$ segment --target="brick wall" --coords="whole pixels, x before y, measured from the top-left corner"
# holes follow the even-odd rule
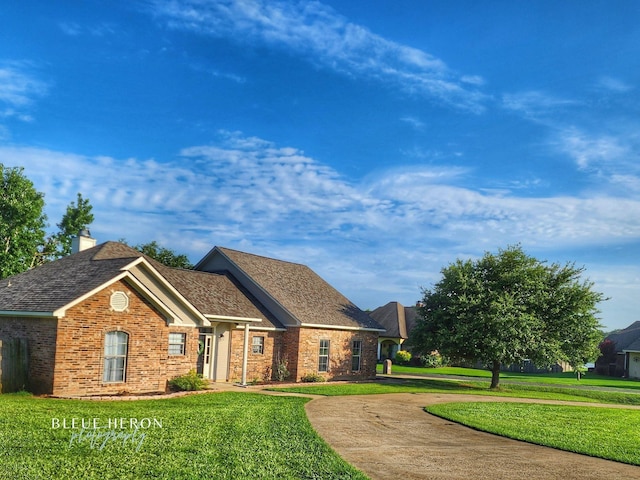
[[[7,340],[17,338],[27,339],[28,347],[28,361],[29,367],[28,374],[29,378],[26,389],[34,393],[51,393],[53,388],[57,319],[51,318],[0,317],[0,339]]]
[[[289,356],[292,379],[299,381],[305,375],[312,373],[318,373],[318,364],[320,340],[330,340],[329,357],[329,365],[328,372],[320,374],[328,380],[359,380],[375,377],[377,350],[377,333],[340,330],[309,328],[290,328],[287,333],[285,347],[286,351],[290,352],[292,348],[297,348],[297,361],[293,365],[293,356]],[[352,343],[355,339],[362,341],[361,371],[352,371]]]
[[[249,330],[249,343],[247,365],[247,381],[268,381],[273,380],[280,359],[284,359],[283,352],[283,332]],[[241,380],[242,374],[242,362],[244,335],[244,330],[232,329],[230,363],[229,377],[230,381],[237,381]],[[252,352],[252,338],[255,337],[264,337],[264,348],[262,354]]]
[[[59,320],[53,389],[54,395],[86,395],[155,392],[165,391],[168,379],[186,373],[196,366],[198,343],[197,329],[185,327],[168,327],[164,318],[147,300],[125,282],[120,281],[95,294],[67,311],[66,316]],[[121,331],[128,334],[128,349],[125,382],[103,382],[104,364],[104,348],[105,334],[110,331]],[[182,332],[186,334],[186,356],[168,356],[169,332]],[[129,299],[129,307],[123,312],[114,311],[110,306],[111,295],[115,291],[125,292]]]

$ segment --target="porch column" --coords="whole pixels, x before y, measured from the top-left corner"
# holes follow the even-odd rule
[[[242,374],[241,385],[246,386],[247,365],[248,357],[249,333],[249,323],[245,323],[244,334],[243,351],[242,370]]]
[[[381,358],[381,343],[380,339],[378,339],[377,352],[377,360],[379,361]]]

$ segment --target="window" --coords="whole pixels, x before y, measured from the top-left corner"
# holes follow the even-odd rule
[[[329,362],[329,352],[330,340],[320,340],[319,354],[318,371],[321,372],[328,372]]]
[[[185,355],[186,333],[169,333],[169,352],[168,350],[169,355]]]
[[[352,371],[356,372],[361,370],[361,366],[362,342],[361,340],[354,340],[352,343]]]
[[[119,331],[106,332],[105,338],[104,359],[104,365],[103,382],[124,382],[125,380],[128,340],[129,334]]]
[[[253,336],[252,339],[252,353],[255,354],[263,354],[264,352],[264,337],[262,336]]]

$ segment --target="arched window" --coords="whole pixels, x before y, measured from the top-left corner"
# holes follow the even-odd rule
[[[105,333],[104,362],[104,367],[103,382],[124,382],[126,369],[128,344],[128,334],[120,331],[113,331]]]

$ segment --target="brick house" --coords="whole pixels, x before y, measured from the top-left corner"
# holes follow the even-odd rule
[[[298,381],[306,374],[317,373],[329,379],[363,379],[375,377],[377,338],[384,329],[306,266],[217,247],[212,250],[191,270],[169,268],[120,243],[109,242],[83,249],[84,237],[76,243],[78,252],[56,261],[0,281],[0,344],[18,340],[26,344],[26,387],[29,391],[61,396],[156,392],[165,392],[169,379],[194,369],[213,382],[242,382],[272,379],[279,365],[285,363],[290,373],[289,380]],[[0,346],[0,386],[9,369]]]
[[[378,337],[378,359],[382,360],[387,359],[394,359],[398,350],[408,350],[404,344],[409,337],[411,331],[415,325],[417,317],[417,311],[416,306],[406,307],[398,302],[392,301],[370,312],[371,317],[387,331]]]

